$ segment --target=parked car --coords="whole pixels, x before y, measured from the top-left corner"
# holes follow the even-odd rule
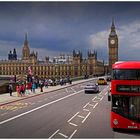
[[[97,79],[99,80],[97,81],[98,85],[106,85],[107,83],[107,82],[106,78],[102,77]]]
[[[85,91],[85,93],[91,92],[92,93],[98,93],[99,92],[99,88],[98,84],[94,84],[90,83],[91,84],[87,84],[84,89]]]

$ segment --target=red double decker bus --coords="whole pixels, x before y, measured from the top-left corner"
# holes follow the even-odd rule
[[[112,65],[112,72],[111,91],[111,103],[112,101],[111,108],[111,127],[115,130],[119,128],[125,129],[129,129],[140,130],[140,60],[139,62],[135,61],[131,61],[127,62],[118,62]]]

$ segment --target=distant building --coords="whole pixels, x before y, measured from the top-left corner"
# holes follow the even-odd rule
[[[8,60],[17,60],[17,58],[16,49],[14,47],[13,53],[11,50],[8,55]]]
[[[12,75],[10,76],[16,75],[18,80],[18,76],[19,77],[24,80],[25,80],[27,79],[28,71],[29,66],[32,71],[33,75],[32,74],[33,77],[44,78],[57,78],[69,76],[72,77],[79,77],[87,75],[89,76],[98,75],[102,75],[111,71],[112,64],[117,61],[118,61],[118,39],[115,28],[114,21],[112,21],[111,30],[108,40],[109,56],[109,66],[106,64],[104,64],[104,61],[99,61],[97,57],[97,51],[88,51],[87,54],[87,58],[83,59],[82,52],[80,51],[73,50],[72,54],[70,55],[61,54],[60,56],[56,57],[53,58],[52,62],[50,61],[50,57],[48,56],[47,55],[44,61],[40,61],[38,58],[38,53],[33,51],[31,53],[30,49],[27,34],[25,34],[25,38],[24,43],[22,50],[22,58],[21,60],[17,59],[16,49],[14,48],[13,53],[11,50],[8,56],[8,60],[0,60],[0,75]]]
[[[58,57],[54,57],[53,59],[53,63],[58,64],[71,63],[73,60],[73,56],[71,55],[60,54]]]

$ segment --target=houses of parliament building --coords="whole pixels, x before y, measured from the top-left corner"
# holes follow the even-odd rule
[[[0,60],[0,75],[8,75],[12,76],[14,75],[23,77],[28,75],[28,67],[30,66],[34,77],[43,78],[57,78],[69,76],[72,78],[75,77],[80,77],[86,75],[92,76],[95,75],[102,75],[111,71],[111,65],[117,61],[118,61],[118,39],[115,28],[114,21],[112,21],[111,30],[108,39],[108,44],[109,64],[107,65],[104,64],[104,61],[99,61],[97,58],[97,51],[92,51],[94,52],[88,51],[87,54],[87,58],[83,60],[82,52],[73,50],[71,58],[66,61],[60,62],[55,59],[53,60],[55,61],[50,62],[49,57],[46,57],[45,60],[40,62],[38,58],[38,53],[32,52],[30,50],[28,39],[26,33],[22,51],[22,58],[19,60],[17,57],[16,51],[15,47],[12,53],[12,50],[8,55],[8,60]],[[60,58],[64,58],[64,56],[60,56]]]

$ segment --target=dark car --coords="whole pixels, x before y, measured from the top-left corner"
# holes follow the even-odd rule
[[[90,93],[88,92],[93,93],[98,93],[99,92],[99,88],[98,84],[91,84],[93,83],[86,85],[84,89],[85,91],[85,93]]]
[[[106,79],[107,81],[111,81],[112,77],[111,79],[111,75],[107,75]]]

